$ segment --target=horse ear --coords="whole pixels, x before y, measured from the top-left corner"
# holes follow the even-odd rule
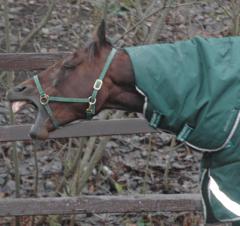
[[[106,27],[105,22],[106,21],[102,20],[98,28],[95,37],[96,35],[95,39],[97,43],[98,47],[100,47],[104,46],[107,42],[105,30]]]

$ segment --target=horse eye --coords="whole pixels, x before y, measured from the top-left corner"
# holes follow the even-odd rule
[[[64,69],[71,70],[75,68],[76,66],[72,64],[67,64],[66,62],[63,66]]]

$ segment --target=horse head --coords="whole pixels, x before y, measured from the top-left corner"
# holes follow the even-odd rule
[[[28,103],[34,105],[38,110],[37,116],[35,122],[30,131],[30,137],[38,139],[46,139],[49,132],[70,122],[80,119],[89,119],[102,110],[112,108],[133,111],[142,111],[143,97],[135,90],[134,77],[132,67],[128,55],[122,50],[116,51],[106,38],[105,33],[105,24],[103,20],[97,31],[92,41],[84,48],[75,51],[64,59],[57,62],[31,79],[25,81],[8,91],[7,98],[12,104],[13,113],[16,113]]]

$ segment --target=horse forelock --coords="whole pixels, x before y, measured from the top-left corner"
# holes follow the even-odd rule
[[[85,48],[85,52],[87,53],[88,59],[90,61],[92,61],[95,56],[97,52],[97,46],[96,42],[90,42],[90,44],[89,42]]]
[[[89,42],[85,47],[85,50],[88,56],[88,58],[90,61],[99,54],[102,48],[101,47],[103,46],[99,46],[99,43],[95,41],[93,41]],[[112,46],[111,41],[107,39],[105,45],[106,46]]]

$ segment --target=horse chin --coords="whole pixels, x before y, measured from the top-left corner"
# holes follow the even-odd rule
[[[49,133],[48,128],[46,124],[46,117],[43,116],[45,115],[41,113],[44,113],[40,110],[38,113],[37,118],[35,122],[32,126],[29,134],[32,139],[43,140],[47,139],[49,137]]]

